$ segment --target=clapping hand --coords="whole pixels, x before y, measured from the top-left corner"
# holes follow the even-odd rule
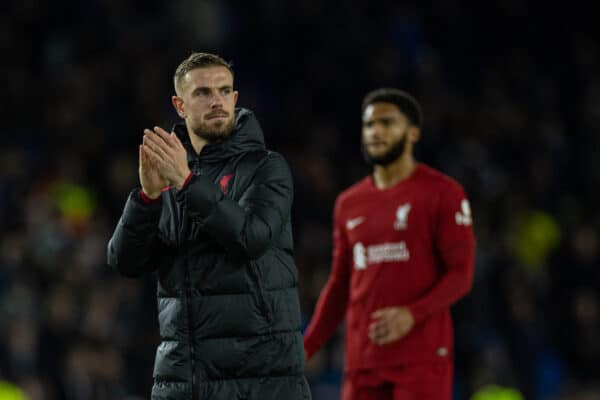
[[[141,186],[144,193],[150,198],[155,199],[159,197],[163,188],[169,183],[161,176],[155,164],[151,160],[151,159],[143,145],[139,145],[139,177]]]
[[[187,160],[187,153],[183,145],[177,136],[173,133],[169,134],[163,129],[159,127],[154,127],[154,130],[145,129],[142,147],[144,153],[156,167],[160,176],[180,190],[190,173]]]

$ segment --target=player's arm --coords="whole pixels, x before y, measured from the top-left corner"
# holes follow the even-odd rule
[[[177,194],[177,200],[185,206],[191,218],[199,221],[203,229],[210,234],[230,252],[251,259],[256,259],[263,255],[280,235],[289,218],[293,197],[293,186],[291,173],[285,159],[279,153],[271,153],[261,161],[249,186],[238,202],[224,195],[219,187],[204,175],[194,175]]]
[[[337,328],[344,318],[346,311],[349,296],[350,278],[350,267],[349,246],[340,215],[340,202],[339,197],[336,203],[334,213],[334,222],[332,270],[318,301],[311,321],[304,335],[304,345],[307,358],[311,357],[335,332]]]
[[[139,149],[139,176],[142,189],[136,189],[130,194],[122,215],[108,244],[107,253],[107,263],[115,270],[126,276],[134,277],[155,269],[157,257],[154,256],[159,251],[160,243],[158,239],[158,226],[162,208],[161,191],[166,182],[159,174],[156,166],[150,160],[142,145]]]
[[[139,276],[156,268],[156,253],[161,244],[158,238],[158,226],[163,202],[159,201],[146,204],[142,198],[140,189],[136,189],[130,195],[126,203],[123,213],[107,246],[107,264],[122,275],[133,277]]]
[[[458,184],[443,188],[439,199],[437,217],[437,228],[435,234],[435,248],[441,260],[444,271],[442,276],[438,281],[425,295],[409,306],[416,323],[425,319],[432,314],[449,307],[469,292],[472,286],[474,265],[475,243],[470,206],[462,188]]]

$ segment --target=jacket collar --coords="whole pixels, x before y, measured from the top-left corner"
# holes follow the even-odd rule
[[[261,128],[253,112],[248,109],[242,108],[235,108],[235,125],[230,137],[221,143],[205,145],[200,154],[196,154],[191,144],[185,123],[181,122],[174,125],[172,129],[183,143],[187,150],[188,156],[188,162],[198,160],[202,162],[211,163],[221,162],[239,154],[255,150],[265,149],[264,136]]]

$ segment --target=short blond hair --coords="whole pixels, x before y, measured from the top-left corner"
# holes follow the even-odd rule
[[[214,66],[222,66],[228,69],[233,77],[234,73],[232,64],[226,61],[221,57],[215,54],[200,52],[193,52],[189,57],[180,63],[175,72],[174,77],[174,83],[175,91],[179,92],[180,85],[183,78],[189,71],[199,68],[202,68]]]

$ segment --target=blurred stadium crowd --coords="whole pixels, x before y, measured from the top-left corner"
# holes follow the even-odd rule
[[[407,6],[395,1],[231,1],[87,0],[9,0],[0,5],[1,85],[2,144],[0,150],[0,378],[0,399],[148,399],[157,334],[153,276],[131,281],[117,276],[105,266],[105,245],[129,191],[137,184],[137,147],[144,128],[159,125],[167,128],[178,119],[170,103],[173,69],[193,50],[214,51],[233,61],[241,104],[254,110],[265,131],[268,146],[285,154],[295,175],[294,231],[304,317],[307,322],[329,271],[332,209],[335,195],[368,172],[360,155],[360,101],[367,90],[390,85],[411,91],[422,103],[425,119],[424,136],[416,151],[419,159],[458,179],[465,187],[473,206],[478,247],[474,291],[455,307],[457,363],[455,399],[600,400],[600,159],[600,54],[599,29],[586,10],[546,5],[543,15],[537,7],[513,0],[480,3],[452,0]],[[306,368],[315,399],[336,399],[341,376],[343,328]]]

